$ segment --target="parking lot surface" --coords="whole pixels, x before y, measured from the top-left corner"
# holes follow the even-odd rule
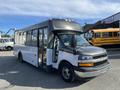
[[[60,74],[54,73],[48,73],[38,69],[31,65],[27,63],[20,63],[17,59],[12,53],[14,52],[10,51],[0,51],[0,90],[39,90],[48,89],[55,90],[59,89],[64,90],[62,89],[69,90],[67,89],[72,90],[120,90],[120,55],[120,51],[116,51],[118,50],[114,51],[108,51],[109,56],[109,60],[111,64],[111,69],[106,73],[102,75],[92,79],[88,81],[76,81],[72,83],[67,83],[62,80],[59,75]]]

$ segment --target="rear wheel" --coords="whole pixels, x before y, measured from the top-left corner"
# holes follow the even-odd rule
[[[67,82],[71,82],[74,81],[75,77],[74,69],[73,69],[72,65],[68,63],[65,63],[61,65],[60,68],[60,73],[63,80]]]

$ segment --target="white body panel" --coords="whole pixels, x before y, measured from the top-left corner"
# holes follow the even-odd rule
[[[55,63],[52,61],[54,56],[53,53],[53,49],[47,49],[47,60],[46,65],[52,65],[53,68],[58,69],[60,62],[64,60],[69,62],[70,63],[74,66],[77,66],[78,64],[78,55],[73,55],[72,53],[68,53],[63,51],[59,51],[58,59],[56,63]]]
[[[70,63],[74,66],[77,66],[78,64],[78,55],[73,55],[72,53],[68,53],[63,51],[59,51],[58,60],[56,63],[52,63],[52,66],[57,69],[58,69],[59,65],[62,60],[68,61]]]
[[[15,45],[14,48],[14,53],[17,57],[18,55],[18,54],[20,51],[23,57],[23,60],[37,67],[38,67],[38,48],[36,47],[27,46],[21,45]]]
[[[48,65],[52,65],[52,55],[53,57],[52,52],[54,50],[50,49],[47,49],[47,60],[46,64]]]

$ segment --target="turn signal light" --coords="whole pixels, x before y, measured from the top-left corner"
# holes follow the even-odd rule
[[[88,67],[94,66],[94,63],[79,63],[79,66]]]

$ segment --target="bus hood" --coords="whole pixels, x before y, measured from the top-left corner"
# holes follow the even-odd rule
[[[84,55],[91,55],[92,56],[101,54],[106,53],[106,50],[102,48],[93,46],[84,46],[76,49],[77,53]]]

